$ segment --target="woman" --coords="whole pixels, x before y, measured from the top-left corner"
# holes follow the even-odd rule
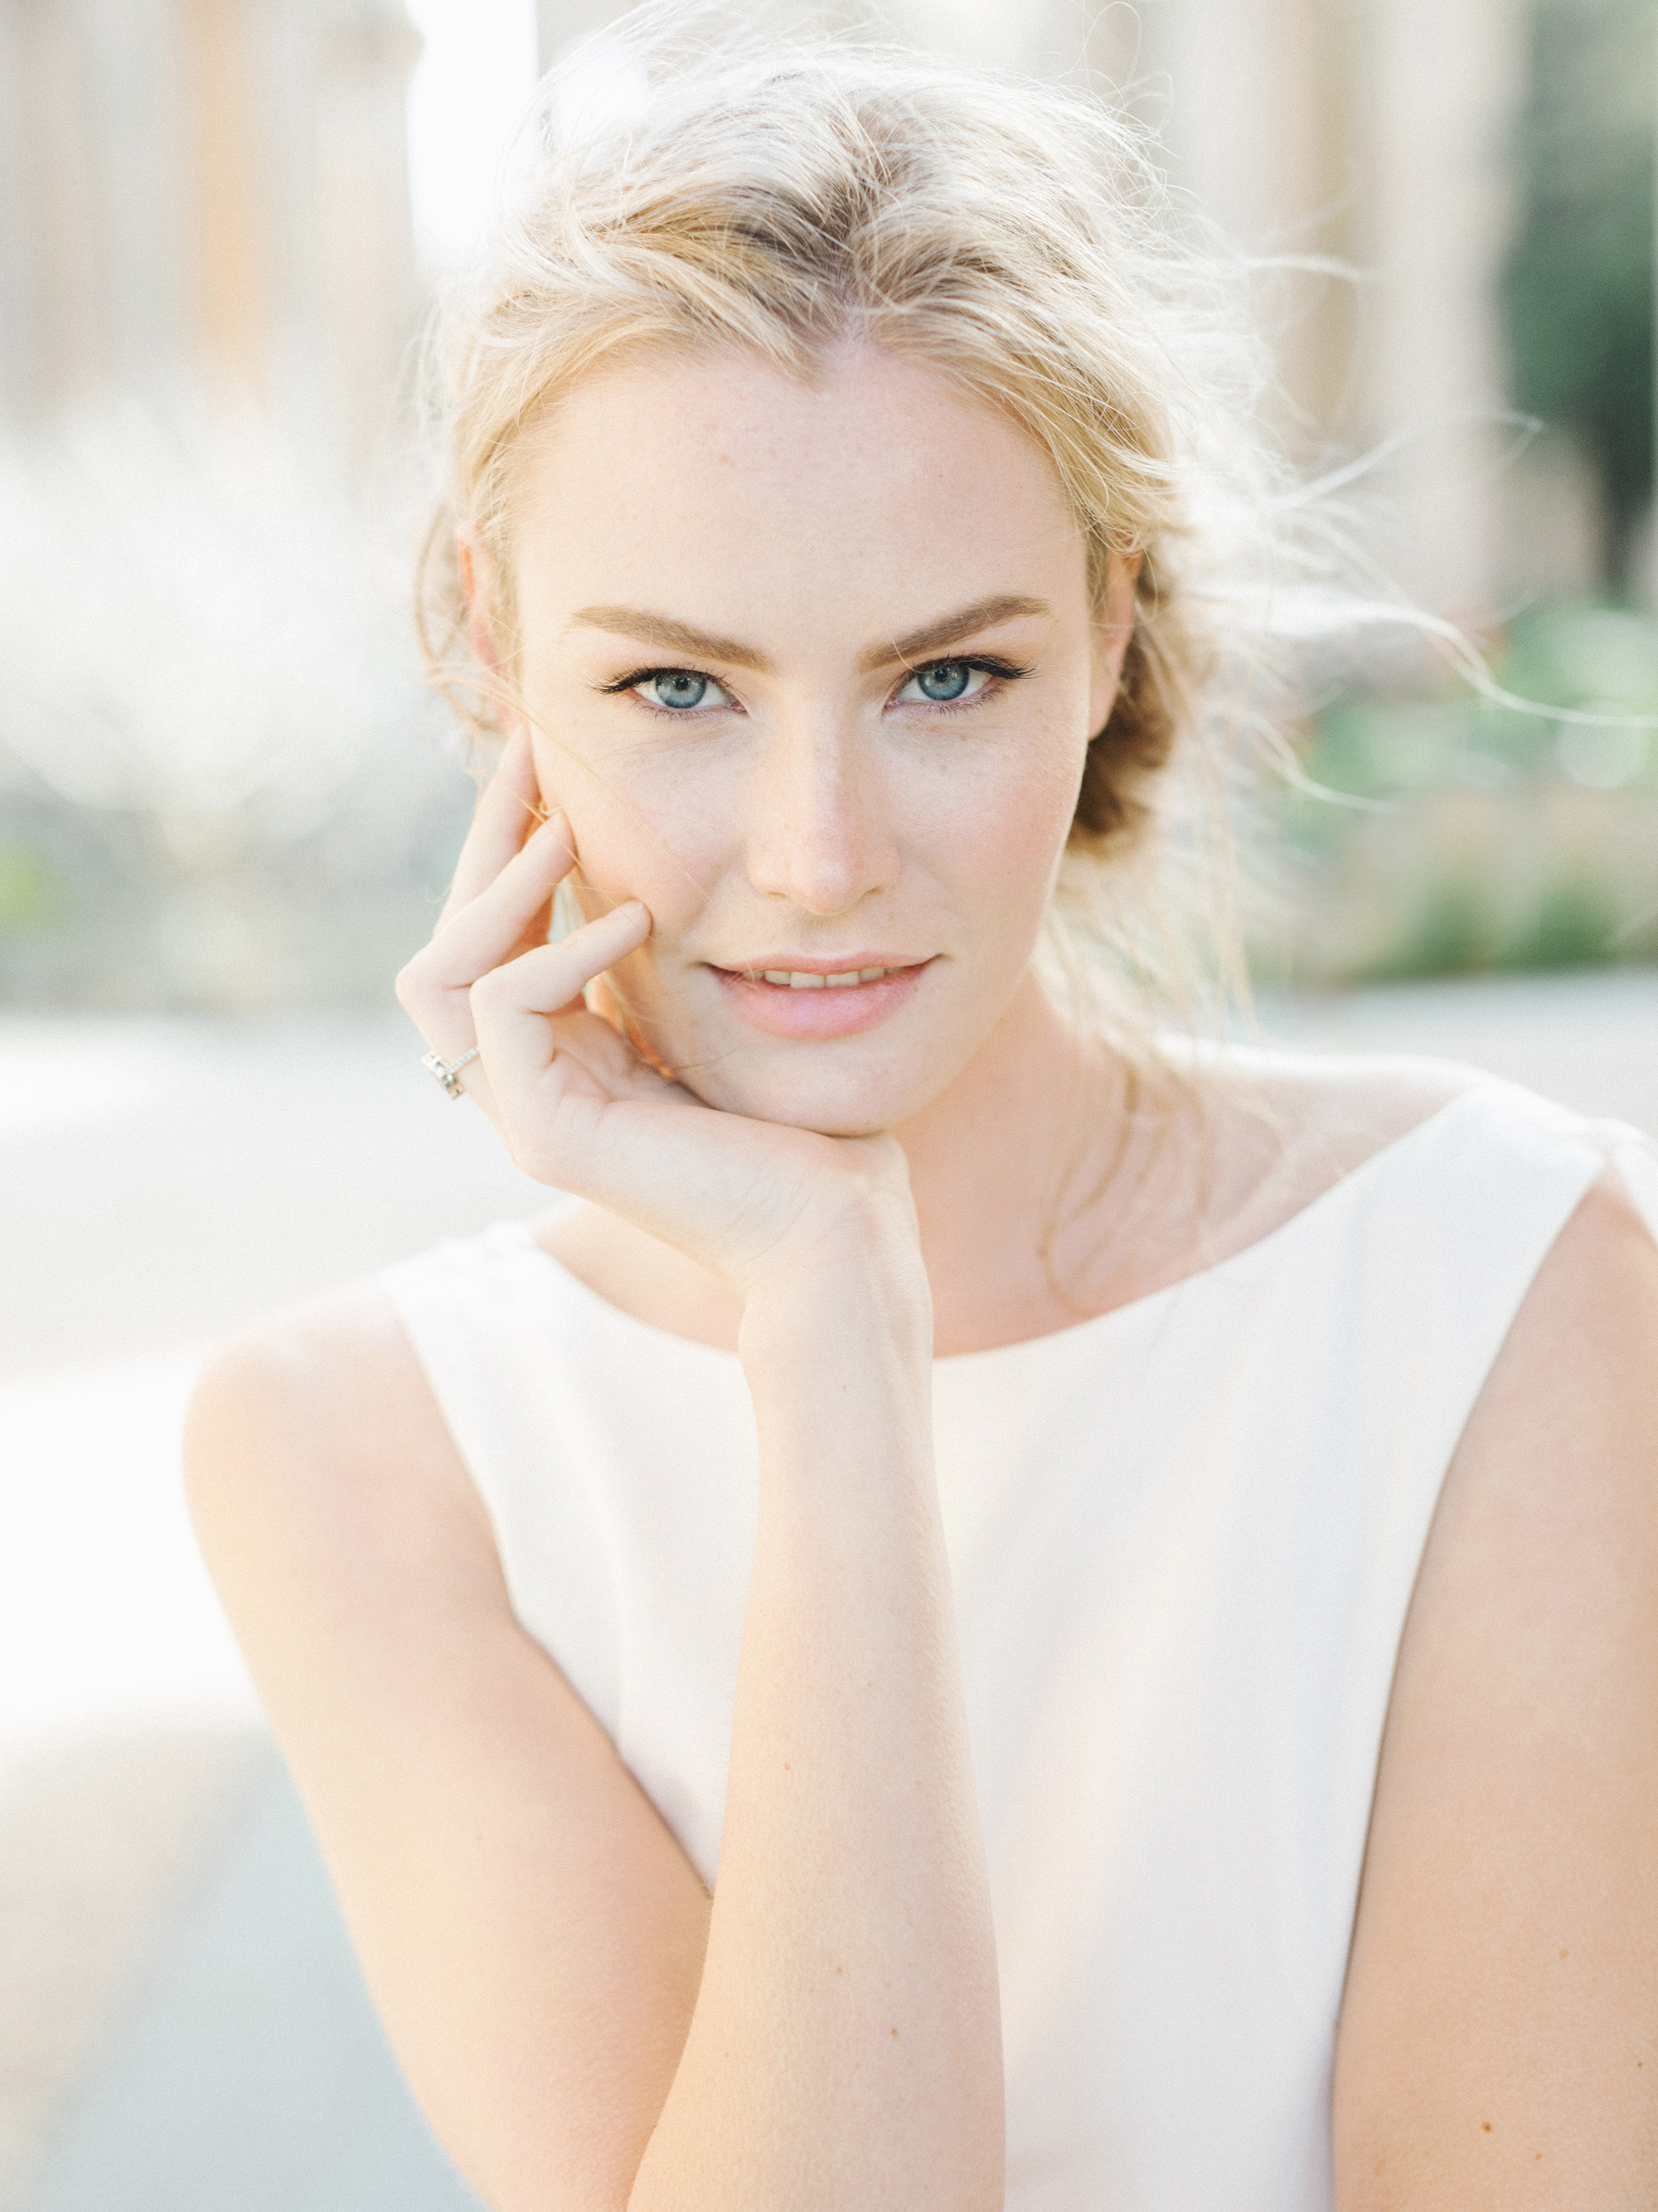
[[[440,2137],[493,2208],[944,2206],[1066,2212],[1632,2205],[1654,2185],[1658,1570],[1658,1177],[1639,1140],[1454,1066],[1174,1051],[1117,998],[1079,1011],[1042,952],[1088,897],[1119,977],[1143,965],[1173,789],[1213,793],[1226,730],[1249,716],[1246,587],[1272,562],[1271,483],[1205,272],[1165,242],[1133,141],[1078,102],[890,58],[826,51],[682,61],[627,126],[567,149],[451,324],[443,409],[450,488],[433,583],[506,741],[434,938],[399,982],[444,1087],[470,1096],[564,1206],[276,1321],[215,1361],[191,1418],[190,1481],[204,1546],[313,1815],[391,2038]]]

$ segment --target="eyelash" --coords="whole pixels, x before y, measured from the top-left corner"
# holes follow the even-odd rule
[[[915,702],[928,706],[934,714],[955,714],[975,708],[999,693],[1000,690],[1030,675],[1030,668],[996,656],[975,655],[918,664],[909,667],[899,688],[930,669],[961,665],[994,678],[997,683],[962,701]],[[654,678],[677,674],[708,675],[708,672],[682,664],[661,664],[638,669],[599,689],[605,696],[623,695]],[[705,710],[663,708],[641,698],[638,703],[655,718],[685,722]],[[711,683],[721,681],[709,675]]]
[[[947,659],[912,665],[903,679],[904,684],[934,668],[963,666],[972,672],[981,672],[996,679],[995,684],[961,701],[934,701],[908,702],[926,705],[934,713],[961,713],[975,708],[1030,673],[1030,668],[993,655],[975,655]]]

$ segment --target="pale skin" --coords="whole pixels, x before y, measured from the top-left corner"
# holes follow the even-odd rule
[[[1206,1115],[1127,1125],[1120,1071],[1047,1003],[1029,968],[1091,734],[1106,721],[1134,612],[1132,560],[1091,605],[1082,546],[1048,461],[1013,424],[920,367],[850,353],[805,384],[735,356],[641,358],[579,384],[523,443],[513,518],[511,631],[482,549],[470,546],[477,647],[518,709],[433,943],[401,979],[403,1000],[440,1054],[482,1048],[461,1079],[525,1168],[585,1200],[544,1232],[553,1255],[617,1307],[740,1354],[757,1413],[762,1483],[717,1896],[713,1899],[595,1723],[513,1617],[484,1515],[390,1310],[372,1288],[337,1294],[221,1353],[194,1406],[186,1456],[202,1540],[320,1835],[379,2004],[416,2091],[457,2161],[499,2212],[1001,2205],[1002,2088],[996,1966],[927,1425],[931,1356],[1034,1337],[1126,1302],[1254,1241],[1441,1103],[1457,1078],[1374,1066],[1324,1074],[1286,1060],[1245,1096],[1217,1075]],[[1390,1710],[1339,2043],[1334,2111],[1339,2212],[1599,2211],[1651,2203],[1658,2170],[1658,1253],[1612,1176],[1588,1196],[1542,1267],[1454,1459],[1410,1613]],[[844,973],[869,964],[903,975],[852,988],[862,1029],[793,1035],[751,971]],[[568,875],[586,923],[548,946],[548,901]]]

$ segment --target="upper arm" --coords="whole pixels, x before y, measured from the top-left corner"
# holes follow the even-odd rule
[[[701,1881],[586,1707],[513,1618],[489,1525],[389,1304],[368,1290],[351,1293],[217,1356],[198,1388],[185,1435],[186,1476],[201,1543],[318,1832],[374,1995],[411,2084],[449,2151],[492,2205],[550,2212],[623,2204],[678,2063],[699,1985],[709,1905]]]
[[[1613,1175],[1586,1198],[1540,1270],[1487,1382],[1448,1475],[1403,1637],[1384,1739],[1337,2053],[1333,2117],[1340,2212],[1510,2212],[1529,2206],[1609,2212],[1658,2200],[1658,1252]]]

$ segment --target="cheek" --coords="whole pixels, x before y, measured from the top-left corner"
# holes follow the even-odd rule
[[[955,855],[950,872],[998,903],[1045,908],[1073,817],[1084,757],[1083,746],[1069,731],[1042,733],[1048,741],[1023,744],[1012,757],[1002,757],[985,776],[964,776],[948,804],[939,809],[935,833],[940,848]]]
[[[719,813],[693,775],[644,774],[623,750],[598,757],[578,741],[561,746],[537,738],[537,774],[547,805],[563,807],[573,827],[581,878],[592,894],[583,902],[595,915],[630,897],[642,898],[652,911],[659,933],[666,935],[688,924],[700,908],[719,868]]]

